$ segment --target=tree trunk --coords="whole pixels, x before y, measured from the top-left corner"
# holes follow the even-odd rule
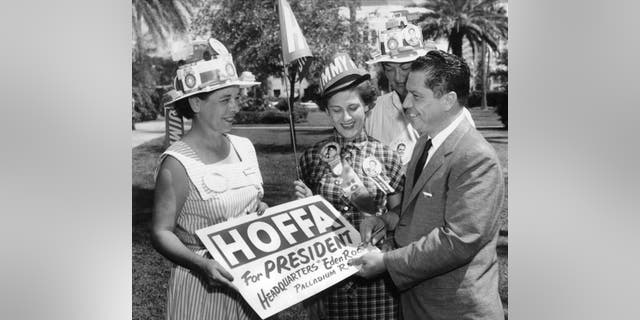
[[[488,60],[488,55],[487,44],[482,44],[481,48],[482,58],[482,66],[481,70],[482,74],[482,79],[481,83],[482,87],[482,98],[481,105],[484,111],[485,110],[487,109],[487,82]]]
[[[350,35],[351,44],[354,44],[359,42],[359,35],[357,34],[356,21],[356,12],[357,8],[359,5],[358,0],[347,0],[347,3],[349,11],[349,20],[351,36]]]
[[[462,58],[462,53],[463,33],[462,33],[454,28],[449,36],[449,46],[451,47],[452,53],[453,54],[457,56]]]

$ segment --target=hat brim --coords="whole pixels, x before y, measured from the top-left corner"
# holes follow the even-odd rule
[[[250,81],[235,80],[233,81],[226,82],[222,84],[218,84],[204,87],[200,90],[196,90],[187,94],[182,95],[165,103],[164,106],[167,106],[181,100],[200,93],[205,93],[210,92],[232,86],[238,86],[241,88],[246,88],[261,84],[260,82]]]
[[[337,82],[327,89],[321,93],[321,97],[325,97],[325,98],[338,92],[349,88],[357,85],[365,81],[370,79],[371,77],[369,73],[362,74],[353,74],[348,77],[346,77],[341,81]]]
[[[421,49],[417,49],[419,50],[415,50],[415,53],[409,55],[398,57],[392,57],[388,55],[382,55],[366,62],[369,65],[377,63],[385,62],[396,63],[405,63],[415,61],[418,57],[426,55],[426,53],[429,51]]]

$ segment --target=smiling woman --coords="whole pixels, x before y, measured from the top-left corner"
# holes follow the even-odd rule
[[[317,194],[321,195],[343,214],[350,223],[357,227],[367,223],[373,215],[382,215],[399,204],[403,185],[402,164],[399,155],[387,146],[367,135],[364,129],[365,113],[375,99],[376,93],[367,72],[358,68],[346,54],[337,54],[321,76],[321,98],[317,102],[321,110],[326,113],[335,130],[333,136],[317,143],[303,153],[300,163],[302,181],[295,181],[296,197],[301,198]],[[397,295],[387,286],[389,279],[384,277],[372,280],[352,277],[335,286],[316,298],[309,313],[313,317],[332,319],[398,319]],[[385,250],[384,241],[380,241],[385,233],[381,232],[375,239],[371,239],[371,235],[361,234],[362,238]]]
[[[191,130],[180,140],[171,145],[160,157],[156,177],[155,198],[151,230],[152,242],[155,249],[166,258],[174,263],[168,285],[167,319],[257,319],[258,317],[233,288],[232,277],[219,263],[213,260],[197,237],[195,231],[251,212],[263,210],[267,207],[261,200],[263,195],[262,179],[253,145],[248,139],[229,134],[235,114],[239,111],[238,100],[239,88],[251,86],[259,83],[238,78],[231,56],[223,45],[214,39],[209,39],[206,48],[201,48],[178,69],[174,84],[176,96],[166,104],[172,104],[179,115],[193,120]]]
[[[370,105],[375,101],[376,94],[375,89],[368,80],[348,90],[339,91],[328,98],[320,100],[319,108],[328,114],[330,122],[341,135],[346,138],[353,138],[362,131],[364,125],[365,113]]]

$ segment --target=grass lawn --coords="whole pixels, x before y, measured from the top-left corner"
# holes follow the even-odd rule
[[[164,318],[167,282],[171,264],[152,248],[150,242],[149,222],[153,200],[153,174],[157,159],[162,150],[163,138],[158,138],[132,149],[132,194],[133,198],[132,215],[133,230],[132,239],[133,264],[132,269],[133,282],[132,291],[132,319],[157,319]],[[276,205],[293,199],[292,182],[295,178],[294,158],[290,152],[288,131],[275,131],[248,129],[234,129],[234,134],[247,137],[253,142],[256,148],[263,177],[265,193],[264,201],[271,205]],[[501,215],[502,225],[498,251],[501,272],[500,283],[500,293],[506,311],[507,305],[507,258],[508,254],[507,237],[507,201],[505,201]],[[496,150],[505,171],[505,182],[508,176],[507,164],[507,130],[483,130],[482,132]],[[324,138],[330,131],[302,131],[297,133],[297,140],[300,151],[315,142]],[[306,319],[307,315],[301,306],[297,305],[280,313],[280,319]]]

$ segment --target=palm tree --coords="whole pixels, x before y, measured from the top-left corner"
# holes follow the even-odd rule
[[[155,44],[166,44],[168,35],[174,32],[184,32],[188,30],[188,26],[190,19],[194,14],[203,4],[203,0],[132,0],[132,22],[134,33],[134,40],[135,44],[134,51],[134,57],[143,53],[145,47],[142,26],[146,25],[148,32],[152,37]]]
[[[463,38],[467,38],[475,56],[475,50],[484,44],[488,45],[495,53],[498,49],[498,43],[501,38],[507,39],[508,25],[506,11],[503,7],[498,5],[502,1],[498,0],[432,0],[421,6],[432,11],[421,16],[417,21],[421,25],[424,37],[429,39],[447,38],[452,53],[462,58],[462,48]]]
[[[508,20],[505,8],[499,5],[502,1],[498,0],[431,0],[422,6],[432,11],[421,16],[417,21],[422,27],[423,37],[434,39],[446,37],[450,48],[453,54],[462,57],[463,38],[467,39],[471,46],[474,58],[477,47],[481,49],[482,56],[481,60],[482,82],[482,107],[486,108],[487,104],[486,94],[488,57],[487,46],[495,52],[498,52],[498,43],[501,38],[506,39],[508,31]]]

